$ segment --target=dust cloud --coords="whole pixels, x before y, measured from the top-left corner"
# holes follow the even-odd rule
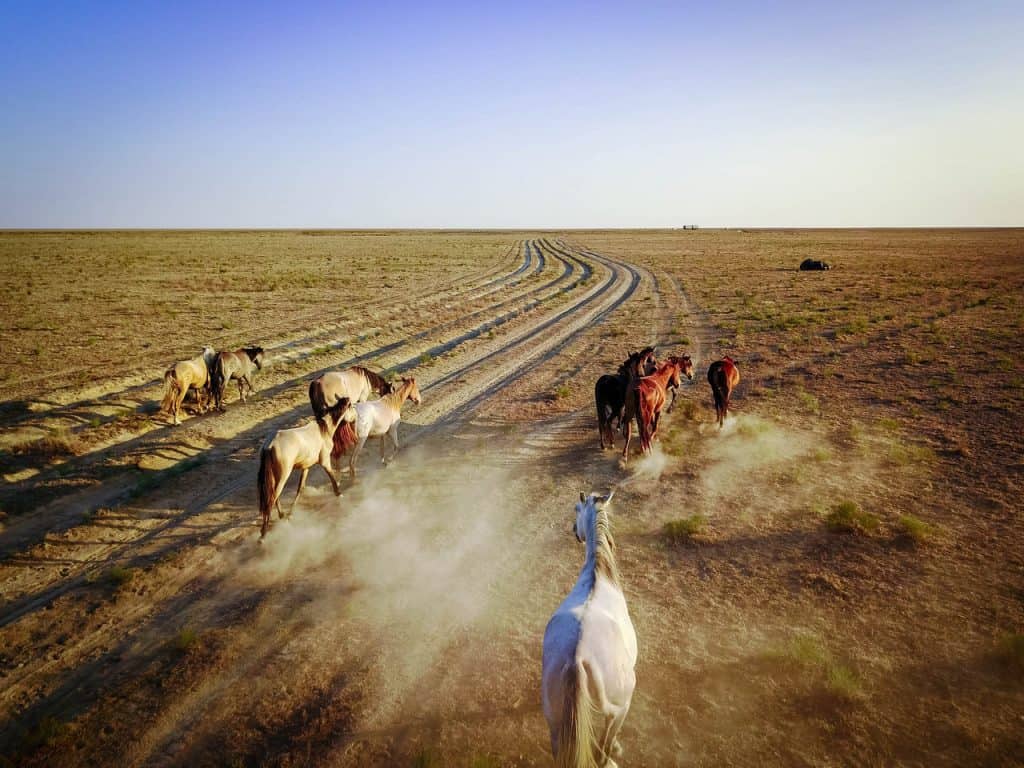
[[[466,632],[485,630],[502,603],[499,596],[515,589],[521,551],[508,543],[514,527],[517,503],[508,475],[502,468],[483,466],[466,460],[438,458],[415,448],[403,451],[398,460],[385,471],[361,462],[364,469],[354,487],[346,485],[339,500],[321,475],[317,488],[307,487],[290,520],[277,521],[256,554],[237,567],[239,585],[268,587],[297,581],[314,594],[305,609],[310,620],[318,623],[343,621],[359,629],[360,637],[369,637],[380,662],[376,665],[378,699],[367,716],[378,725],[397,716],[403,699]]]

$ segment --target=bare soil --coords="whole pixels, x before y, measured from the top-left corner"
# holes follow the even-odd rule
[[[1020,534],[1024,370],[1016,347],[1024,324],[1024,231],[699,231],[452,233],[17,233],[0,235],[6,360],[0,374],[0,752],[14,765],[547,765],[550,759],[539,697],[541,640],[547,619],[576,578],[583,556],[569,529],[578,491],[616,489],[613,516],[619,562],[640,644],[637,692],[623,732],[624,765],[1017,765],[1024,761],[1024,562]],[[259,545],[255,487],[257,449],[269,432],[307,419],[306,382],[320,371],[357,363],[418,378],[424,401],[404,414],[399,458],[384,470],[372,445],[339,500],[316,471],[293,512]],[[697,366],[650,457],[599,451],[592,383],[636,348],[651,342],[664,353],[690,352]],[[208,343],[225,348],[253,342],[270,350],[255,398],[172,427],[155,411],[163,368]],[[706,364],[732,354],[743,376],[726,429],[715,428]],[[829,273],[796,272],[807,256],[832,262]]]

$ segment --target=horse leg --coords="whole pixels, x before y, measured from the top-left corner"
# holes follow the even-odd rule
[[[366,441],[367,437],[365,436],[359,438],[357,444],[353,447],[350,455],[349,470],[350,477],[354,480],[356,476],[356,472],[355,468],[356,460]]]
[[[397,437],[397,422],[381,438],[381,452],[382,462],[385,466],[390,462],[385,457],[386,444],[385,437],[389,437],[393,446],[393,452],[390,460],[394,459],[398,452],[399,448]]]
[[[301,470],[301,472],[298,487],[292,509],[294,512],[294,507],[297,503],[299,497],[305,486],[309,471],[308,467]],[[288,516],[291,517],[291,511]]]
[[[178,396],[177,397],[174,404],[174,425],[180,425],[180,412],[183,406],[183,403],[188,391],[188,386],[179,386]]]
[[[324,469],[331,481],[335,496],[341,496],[340,479],[335,474],[333,470],[330,468],[328,463],[321,462],[319,465]]]
[[[290,477],[293,467],[289,467],[286,471],[282,473],[277,483],[274,493],[274,504],[277,509],[279,520],[284,517],[280,503],[280,499],[286,486],[287,481]]]
[[[244,376],[240,376],[238,380],[239,397],[241,402],[245,403],[244,382]]]
[[[622,429],[625,441],[622,455],[623,461],[628,461],[628,453],[631,436],[631,426],[632,422],[631,419],[626,419],[623,424]]]

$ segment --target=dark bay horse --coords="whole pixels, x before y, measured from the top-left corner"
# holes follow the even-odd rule
[[[216,356],[211,373],[211,387],[217,408],[224,411],[224,390],[228,382],[232,379],[237,379],[240,399],[245,403],[245,387],[247,386],[250,393],[255,391],[253,383],[256,371],[262,368],[264,353],[264,348],[257,346],[239,349],[231,352],[221,352]]]
[[[654,354],[654,347],[648,347],[638,352],[634,352],[620,365],[617,373],[602,375],[595,384],[595,399],[600,439],[602,451],[607,447],[614,448],[613,425],[621,427],[630,379],[635,376],[632,372],[639,371],[635,378],[651,373],[655,370],[657,363]]]
[[[721,430],[724,425],[729,406],[731,392],[738,384],[740,380],[740,375],[734,361],[727,356],[722,359],[711,364],[707,376],[713,392],[717,422]]]
[[[667,390],[678,388],[681,383],[681,375],[685,374],[692,378],[692,363],[689,356],[678,357],[674,356],[668,358],[654,373],[639,380],[637,387],[638,404],[637,421],[642,451],[647,454],[652,450],[653,442],[656,437],[662,411],[667,400]]]

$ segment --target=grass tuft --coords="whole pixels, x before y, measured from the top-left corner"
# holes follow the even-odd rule
[[[1011,633],[1004,636],[999,642],[996,649],[996,659],[1005,667],[1018,674],[1024,674],[1024,633]]]
[[[199,638],[198,634],[194,629],[188,628],[184,628],[176,634],[172,641],[172,645],[175,650],[181,653],[187,653],[198,645]]]
[[[703,515],[695,514],[688,517],[667,522],[663,525],[662,532],[666,539],[672,543],[678,543],[688,541],[703,532],[707,521]]]
[[[853,501],[844,501],[835,505],[825,518],[825,522],[829,529],[837,532],[850,533],[860,532],[869,533],[877,529],[879,521],[876,515],[862,511]]]
[[[905,514],[898,517],[898,522],[903,534],[910,538],[916,544],[923,544],[935,534],[935,527],[910,514]]]
[[[118,565],[110,568],[106,574],[106,580],[117,589],[121,589],[131,583],[135,574],[135,569]]]

